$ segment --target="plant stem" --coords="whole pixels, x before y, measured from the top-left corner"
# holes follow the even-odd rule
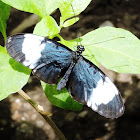
[[[33,106],[36,110],[46,121],[46,123],[47,121],[49,125],[53,128],[56,133],[60,138],[62,140],[67,140],[63,134],[60,130],[51,119],[49,116],[53,115],[50,113],[45,112],[43,108],[43,107],[38,104],[27,95],[23,90],[19,90],[18,93],[27,101]]]

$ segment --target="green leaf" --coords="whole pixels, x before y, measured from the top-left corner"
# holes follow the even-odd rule
[[[59,3],[59,7],[61,14],[63,22],[67,19],[80,14],[83,10],[84,11],[91,1],[92,0],[61,0]]]
[[[77,17],[75,18],[73,18],[68,20],[64,22],[63,27],[68,27],[72,25],[78,21],[80,19]]]
[[[28,12],[37,14],[38,15],[43,18],[44,17],[51,14],[53,11],[57,9],[59,5],[58,4],[58,0],[1,0],[5,3],[12,6],[13,7],[20,10]]]
[[[41,82],[41,83],[43,87],[43,89],[49,101],[54,105],[61,108],[66,109],[72,110],[75,111],[80,110],[82,109],[82,105],[77,102],[71,98],[70,94],[68,92],[65,88],[60,91],[58,91],[56,90],[56,86],[47,84],[43,82]]]
[[[27,82],[31,71],[26,67],[25,67],[21,64],[20,64],[11,58],[7,53],[5,48],[1,46],[0,47],[0,100],[3,100],[4,99],[12,93],[14,93],[20,90]]]
[[[60,28],[57,24],[53,17],[49,16],[44,17],[38,24],[37,22],[37,25],[35,27],[34,32],[33,33],[38,35],[45,36],[51,36],[59,33],[60,32]]]
[[[140,73],[140,40],[134,35],[130,32],[126,30],[120,28],[108,27],[102,27],[90,32],[85,35],[81,37],[81,44],[85,46],[85,50],[84,54],[88,55],[84,57],[86,57],[90,60],[87,56],[94,56],[99,63],[100,63],[107,68],[111,70],[113,70],[120,73]]]
[[[7,51],[4,46],[3,48],[0,44],[0,54],[6,54],[7,52]]]
[[[7,5],[1,1],[0,2],[0,30],[4,38],[5,41],[7,37],[6,32],[6,25],[7,27],[6,23],[9,17],[11,8],[9,5]]]

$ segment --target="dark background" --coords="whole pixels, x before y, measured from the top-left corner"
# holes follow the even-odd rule
[[[123,98],[125,102],[125,106],[126,110],[123,116],[119,118],[114,120],[105,118],[92,111],[92,110],[84,106],[82,111],[75,112],[61,109],[51,105],[47,100],[44,95],[39,81],[33,76],[29,79],[29,83],[25,86],[23,90],[28,93],[29,96],[43,106],[49,112],[53,113],[52,118],[54,121],[64,134],[68,140],[139,140],[140,138],[140,75],[124,74],[118,74],[101,67],[106,74],[112,79],[120,91]],[[76,24],[68,28],[62,30],[61,34],[64,39],[73,39],[77,37],[76,31],[81,33],[82,35],[97,28],[101,25],[105,26],[107,21],[114,26],[117,27],[123,28],[130,31],[134,34],[140,39],[140,0],[93,0],[86,10],[80,14],[80,21]],[[17,94],[13,94],[6,99],[0,102],[0,140],[58,140],[57,136],[51,128],[37,113],[21,96]],[[29,18],[31,14],[12,9],[10,17],[8,21],[7,30],[7,34],[9,35],[14,32],[16,28],[20,25],[22,26],[22,22]],[[22,32],[33,32],[34,25],[25,28]],[[58,10],[52,15],[59,23],[59,18],[60,14]],[[0,44],[3,45],[3,39],[0,33]]]

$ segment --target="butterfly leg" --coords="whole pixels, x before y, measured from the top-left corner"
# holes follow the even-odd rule
[[[72,62],[69,67],[65,74],[58,84],[57,87],[58,92],[59,91],[65,87],[70,75],[72,70],[75,65],[75,64],[76,63]]]

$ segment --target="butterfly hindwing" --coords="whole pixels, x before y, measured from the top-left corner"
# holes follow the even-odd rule
[[[71,73],[69,81],[67,84],[67,88],[72,97],[76,100],[80,102],[85,104],[95,111],[99,113],[99,114],[108,118],[117,118],[122,115],[124,111],[124,107],[122,99],[118,90],[116,87],[104,73],[100,70],[92,63],[81,56],[80,58],[73,69]]]
[[[33,74],[37,76],[40,80],[42,80],[47,83],[51,84],[55,84],[59,81],[58,80],[62,74],[62,71],[65,71],[69,66],[72,60],[72,50],[71,50],[65,46],[57,42],[55,42],[47,38],[31,34],[16,34],[18,35],[14,35],[7,38],[6,45],[7,50],[10,56],[18,62],[19,62],[25,66],[28,67],[33,70]]]

